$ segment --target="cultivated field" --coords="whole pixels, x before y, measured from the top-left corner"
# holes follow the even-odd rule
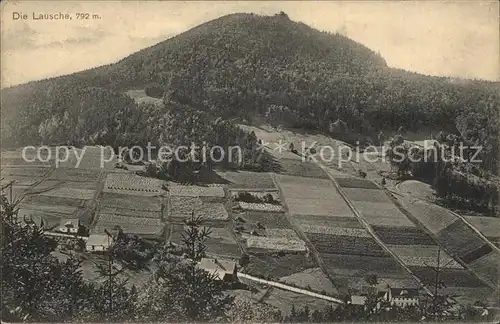
[[[447,287],[468,287],[472,288],[481,287],[485,287],[485,284],[469,271],[464,269],[451,269],[447,268],[443,269],[438,279],[443,282]],[[436,274],[434,270],[428,267],[410,267],[413,273],[414,273],[422,280],[424,284],[432,287],[435,283]]]
[[[369,256],[378,256],[382,257],[388,254],[384,251],[372,237],[359,237],[340,235],[335,235],[311,233],[306,233],[307,237],[315,247],[317,251],[321,253],[338,254]]]
[[[163,181],[157,179],[138,176],[138,175],[126,173],[108,173],[105,180],[104,191],[107,192],[114,190],[120,190],[129,192],[132,196],[135,192],[147,192],[152,193],[159,194],[163,192],[162,187]]]
[[[187,186],[169,183],[168,189],[171,196],[194,197],[225,197],[224,189],[219,186],[207,186],[207,187],[192,185]]]
[[[330,217],[307,215],[293,215],[291,217],[292,221],[307,232],[306,228],[312,229],[308,232],[317,233],[312,230],[318,227],[322,227],[323,229],[316,232],[321,233],[326,230],[330,228],[351,228],[364,229],[363,225],[353,216],[351,217]]]
[[[333,186],[330,180],[288,176],[284,175],[277,175],[276,177],[282,190],[288,208],[291,215],[302,215],[347,216],[354,215],[343,199]]]
[[[191,217],[192,213],[196,210],[196,208],[202,205],[202,200],[198,197],[188,197],[174,196],[170,196],[169,198],[168,211],[170,219],[175,220],[183,220]]]
[[[482,247],[486,242],[480,238],[480,236],[476,233],[462,221],[456,221],[442,230],[436,235],[438,239],[449,251],[462,258]],[[475,260],[467,260],[471,262]],[[480,257],[481,255],[476,256]]]
[[[239,209],[240,208],[246,211],[250,211],[271,212],[280,212],[284,211],[282,206],[281,205],[265,203],[253,203],[241,202],[242,201],[238,202]]]
[[[339,178],[335,178],[335,180],[339,185],[340,187],[345,188],[354,188],[373,189],[380,189],[371,181],[367,180],[358,178],[350,177],[337,177]]]
[[[233,172],[231,171],[224,172],[222,171],[217,171],[217,174],[226,181],[228,182],[228,187],[233,190],[277,190],[273,181],[269,173],[265,173],[244,171]]]
[[[228,220],[229,216],[223,204],[221,203],[204,203],[200,206],[195,206],[195,216],[200,217],[204,220]]]
[[[255,236],[244,234],[242,235],[246,242],[247,250],[251,253],[265,253],[278,251],[287,252],[302,252],[306,251],[306,246],[304,242],[298,238],[294,239],[283,237],[261,236]]]
[[[119,210],[124,209],[140,211],[157,212],[162,212],[162,199],[159,197],[146,197],[131,195],[126,195],[114,193],[103,193],[99,201],[100,206],[119,209]]]
[[[358,280],[369,274],[374,274],[381,278],[412,278],[393,258],[388,256],[385,257],[375,256],[344,254],[320,253],[320,256],[330,274],[334,278],[337,276],[352,277]]]
[[[393,252],[408,266],[427,266],[438,267],[438,251],[439,247],[435,245],[425,246],[427,245],[388,245],[389,249]],[[460,269],[464,269],[461,265],[443,251],[440,251],[440,261],[439,263],[440,267]]]
[[[357,210],[361,213],[363,217],[370,225],[377,226],[406,227],[414,227],[414,224],[391,202],[371,202],[365,201],[353,200],[353,204]],[[349,199],[350,197],[349,193],[348,195]],[[346,191],[345,187],[343,190]]]
[[[381,226],[372,226],[373,229],[377,235],[383,242],[387,244],[400,245],[402,246],[407,245],[416,245],[414,246],[423,245],[436,245],[435,241],[426,233],[422,230],[416,227],[403,227],[395,226],[397,227]]]

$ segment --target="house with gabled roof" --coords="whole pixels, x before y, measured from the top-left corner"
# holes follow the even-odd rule
[[[197,267],[204,270],[208,272],[218,280],[227,281],[233,281],[237,280],[237,267],[235,262],[231,261],[213,258],[203,258],[197,265]]]

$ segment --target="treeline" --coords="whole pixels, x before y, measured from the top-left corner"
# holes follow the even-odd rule
[[[493,173],[483,169],[484,159],[488,159],[489,155],[487,151],[473,147],[471,142],[460,136],[439,132],[436,137],[437,141],[433,146],[424,149],[415,147],[411,148],[409,144],[405,144],[402,136],[397,136],[392,139],[387,155],[391,163],[396,170],[400,178],[414,177],[432,185],[438,198],[452,208],[473,210],[493,216],[497,216],[498,206],[500,199],[499,191],[500,185],[498,176]]]
[[[207,113],[185,104],[169,101],[162,105],[144,103],[138,105],[127,95],[102,88],[79,88],[68,85],[62,86],[55,84],[45,91],[38,88],[28,96],[10,97],[5,100],[6,109],[2,109],[2,147],[31,145],[35,144],[80,146],[87,145],[109,145],[117,149],[121,147],[130,147],[137,145],[146,148],[149,143],[158,149],[161,145],[168,145],[173,151],[179,146],[191,147],[192,143],[199,147],[206,146],[207,152],[214,146],[220,146],[223,153],[220,164],[230,167],[258,170],[265,169],[260,162],[260,153],[257,149],[258,141],[254,134],[246,133],[235,125],[220,118],[215,118]],[[10,99],[23,101],[22,109],[12,109]],[[229,147],[238,147],[242,150],[234,153],[233,160],[229,161]],[[14,124],[12,120],[19,121]]]

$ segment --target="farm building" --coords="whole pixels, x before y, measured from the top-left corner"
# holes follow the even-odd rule
[[[78,232],[80,223],[78,218],[74,218],[68,219],[69,218],[65,218],[61,219],[60,224],[57,229],[57,231],[64,233],[71,234],[77,234]]]
[[[216,277],[216,279],[226,281],[237,281],[237,267],[234,261],[221,260],[213,258],[204,258],[197,264],[198,268],[202,269],[208,272]]]
[[[91,234],[88,239],[86,243],[86,251],[91,252],[103,252],[108,250],[112,244],[113,243],[113,239],[106,234]]]
[[[419,306],[419,295],[417,289],[395,288],[389,288],[385,294],[384,299],[388,301],[393,305],[400,307],[415,306]]]

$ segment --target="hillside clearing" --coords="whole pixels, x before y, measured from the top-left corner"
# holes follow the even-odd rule
[[[248,190],[252,189],[257,190],[257,189],[264,190],[277,190],[277,189],[271,177],[268,173],[261,172],[239,171],[235,172],[229,171],[217,171],[217,173],[220,177],[229,182],[228,187],[233,190]]]

